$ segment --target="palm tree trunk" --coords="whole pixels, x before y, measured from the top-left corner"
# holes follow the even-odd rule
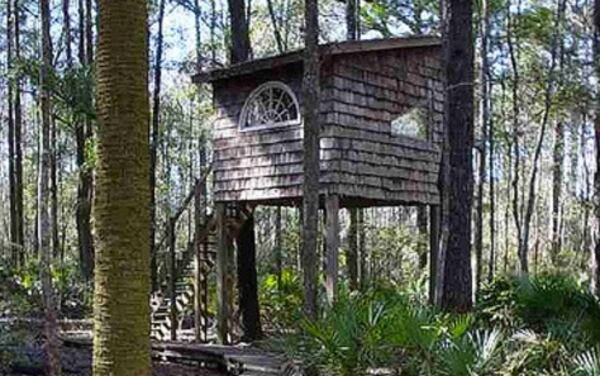
[[[97,239],[96,269],[95,273],[94,356],[93,367],[94,375],[150,375],[150,329],[149,314],[150,270],[149,238],[150,220],[149,159],[148,129],[149,113],[147,86],[148,81],[147,42],[147,2],[140,0],[99,0],[99,34],[97,58],[98,156],[94,214]]]

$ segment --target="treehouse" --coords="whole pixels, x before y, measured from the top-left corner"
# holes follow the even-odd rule
[[[437,185],[439,167],[443,104],[443,87],[440,63],[441,47],[437,38],[420,37],[344,42],[321,46],[320,155],[320,194],[324,197],[337,196],[341,207],[385,206],[396,205],[436,205],[440,201]],[[302,50],[282,55],[251,61],[194,75],[195,83],[212,83],[217,120],[214,125],[214,193],[216,202],[243,202],[268,205],[298,205],[302,198],[303,162],[302,78],[303,74]]]
[[[431,206],[431,246],[436,247],[437,212],[440,200],[437,184],[440,166],[444,93],[440,42],[437,38],[420,37],[344,42],[320,46],[320,203],[326,215],[326,253],[325,288],[329,299],[333,299],[338,275],[339,209],[376,206],[413,205]],[[302,50],[281,55],[250,61],[228,67],[198,73],[192,78],[196,84],[212,84],[214,105],[217,115],[214,125],[212,170],[213,178],[212,196],[215,206],[212,214],[199,220],[194,242],[196,251],[195,298],[196,327],[207,339],[207,290],[209,269],[215,264],[218,302],[217,331],[220,342],[230,343],[234,317],[242,317],[242,327],[255,332],[258,319],[258,303],[256,295],[256,272],[252,212],[257,205],[301,206],[303,194],[303,59]],[[176,281],[185,265],[176,268],[171,260],[170,322],[177,322]],[[237,253],[237,279],[240,315],[234,313],[236,262]],[[170,236],[171,258],[175,260],[175,240]],[[207,245],[210,231],[214,231],[214,241]],[[171,339],[175,338],[175,327],[171,325]],[[203,194],[197,190],[196,198]]]

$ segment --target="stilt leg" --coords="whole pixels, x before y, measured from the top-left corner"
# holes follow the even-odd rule
[[[331,195],[326,198],[326,210],[327,214],[326,219],[327,224],[326,259],[326,276],[325,280],[327,299],[329,304],[333,304],[337,287],[338,273],[338,263],[340,227],[339,222],[339,197],[336,195]]]

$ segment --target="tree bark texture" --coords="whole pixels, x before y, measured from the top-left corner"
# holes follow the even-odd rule
[[[250,53],[250,43],[248,26],[248,22],[246,15],[245,0],[228,0],[230,20],[231,35],[230,58],[230,64],[236,64],[248,60]]]
[[[96,198],[94,207],[97,247],[95,278],[93,375],[150,375],[150,311],[149,306],[150,276],[149,231],[150,226],[149,155],[148,132],[149,111],[148,98],[147,25],[148,13],[146,1],[136,0],[113,1],[109,0],[99,0],[99,34],[97,62],[98,150]]]
[[[150,235],[151,265],[151,281],[152,291],[157,291],[159,287],[157,277],[157,271],[158,267],[157,262],[155,241],[156,227],[156,183],[157,155],[159,140],[160,110],[161,76],[162,78],[163,32],[163,27],[165,0],[160,0],[158,14],[158,32],[157,36],[154,72],[153,103],[152,112],[150,165],[150,206],[151,214]]]
[[[256,262],[256,245],[255,243],[254,216],[250,215],[244,222],[236,239],[237,247],[238,290],[242,334],[240,339],[244,342],[252,342],[262,338],[262,334],[258,296],[258,288]]]
[[[442,293],[440,303],[442,308],[449,311],[464,312],[472,309],[471,231],[471,207],[473,199],[473,168],[472,163],[473,133],[473,59],[472,2],[468,0],[448,0],[445,4],[444,60],[446,77],[445,128],[448,145],[448,183],[443,193],[448,206],[447,229],[448,234],[442,267],[444,267]]]
[[[319,160],[319,126],[320,71],[318,45],[319,28],[318,23],[318,0],[305,0],[305,33],[304,66],[302,90],[304,101],[304,130],[303,147],[304,151],[303,164],[304,177],[303,186],[303,228],[302,237],[303,241],[302,260],[304,275],[304,312],[307,317],[313,319],[317,318],[317,279],[318,265],[317,248],[318,226],[319,190],[319,175],[320,171]]]
[[[57,306],[52,282],[51,269],[53,249],[52,248],[51,217],[49,204],[50,192],[51,148],[50,142],[51,132],[51,108],[50,73],[52,66],[52,50],[50,30],[51,21],[49,0],[41,0],[39,4],[41,19],[41,47],[42,63],[40,67],[40,95],[41,129],[39,133],[40,149],[38,184],[38,215],[37,222],[39,238],[38,247],[40,278],[42,285],[42,291],[45,315],[44,346],[46,356],[45,373],[51,376],[61,375],[60,352],[60,341],[58,336],[57,317]]]

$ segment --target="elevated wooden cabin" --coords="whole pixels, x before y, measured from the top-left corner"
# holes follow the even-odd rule
[[[439,39],[430,37],[414,37],[334,43],[321,46],[321,86],[320,191],[323,196],[337,196],[341,207],[355,207],[393,205],[435,205],[440,202],[437,184],[440,160],[443,104],[443,80],[440,62],[441,48]],[[282,55],[256,60],[197,74],[193,78],[195,83],[212,83],[217,119],[214,125],[214,193],[216,202],[246,202],[254,204],[281,205],[299,204],[302,196],[303,165],[302,79],[303,73],[302,50]]]

